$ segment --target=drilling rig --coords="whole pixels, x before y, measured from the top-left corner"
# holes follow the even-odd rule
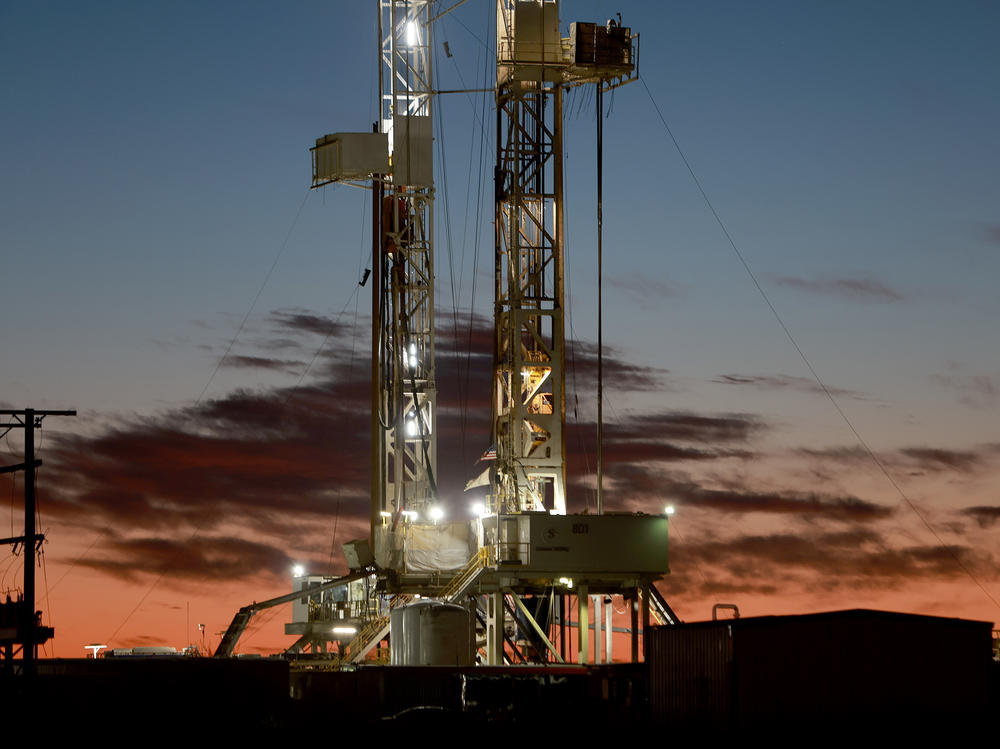
[[[372,303],[371,534],[344,546],[352,573],[342,578],[303,575],[295,579],[295,591],[272,601],[298,600],[295,620],[285,632],[301,636],[291,650],[324,655],[332,642],[339,663],[360,663],[391,637],[393,663],[471,664],[611,662],[614,658],[612,600],[619,596],[629,612],[630,661],[640,660],[640,634],[654,616],[668,624],[678,620],[652,583],[667,572],[667,516],[635,514],[566,514],[563,146],[563,95],[571,87],[593,85],[603,92],[638,79],[638,36],[619,22],[569,24],[569,37],[560,37],[559,0],[496,0],[494,338],[490,436],[497,452],[486,507],[473,520],[444,522],[434,514],[438,507],[434,325],[434,191],[432,54],[434,21],[462,3],[440,10],[432,0],[378,0],[380,117],[370,132],[340,132],[321,137],[312,149],[312,187],[345,182],[371,191],[373,274]],[[403,630],[445,619],[459,622],[444,626],[447,653],[437,661],[413,643],[429,639]],[[405,610],[422,606],[414,624],[406,624]]]

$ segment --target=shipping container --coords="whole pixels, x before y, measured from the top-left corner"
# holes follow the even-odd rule
[[[658,723],[695,730],[726,731],[808,724],[841,727],[872,723],[913,727],[913,718],[938,728],[957,720],[965,724],[984,719],[988,705],[991,624],[986,622],[868,610],[850,610],[793,616],[756,617],[658,627],[650,630],[647,658],[649,668],[651,716]]]

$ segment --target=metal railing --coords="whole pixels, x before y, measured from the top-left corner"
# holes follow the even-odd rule
[[[380,636],[389,625],[391,610],[413,600],[413,596],[406,594],[393,596],[390,602],[389,612],[368,622],[349,643],[346,649],[346,658],[350,661],[355,661],[366,653],[375,638]]]
[[[462,569],[456,573],[438,595],[439,599],[450,602],[461,596],[483,571],[498,559],[499,548],[493,544],[479,548]],[[363,657],[370,649],[375,639],[383,637],[390,620],[392,610],[413,600],[413,596],[406,593],[392,597],[388,613],[370,620],[348,644],[344,651],[342,662],[354,662]],[[513,547],[527,546],[524,544],[508,544]]]
[[[441,592],[440,597],[446,601],[452,601],[460,595],[483,569],[489,565],[491,547],[485,546],[480,548],[464,567],[457,573]]]
[[[497,548],[498,555],[497,558],[497,564],[518,564],[526,566],[530,565],[530,558],[531,544],[527,542],[509,541],[498,543]]]

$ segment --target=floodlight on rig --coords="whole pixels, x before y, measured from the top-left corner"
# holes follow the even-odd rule
[[[411,20],[405,24],[405,46],[412,47],[419,45],[420,41],[418,24],[415,21]]]

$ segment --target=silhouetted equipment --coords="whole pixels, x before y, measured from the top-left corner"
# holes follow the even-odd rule
[[[676,731],[746,732],[783,730],[790,736],[800,727],[839,730],[874,724],[897,735],[897,731],[948,729],[949,734],[965,723],[989,717],[991,731],[997,713],[990,713],[990,622],[861,609],[800,615],[746,617],[653,628],[648,639],[649,698],[652,721],[665,723]]]
[[[348,575],[330,580],[322,584],[306,587],[297,591],[260,602],[255,602],[240,609],[237,613],[224,634],[214,654],[216,658],[233,656],[236,645],[255,614],[260,611],[303,598],[307,598],[344,585],[352,581],[361,579],[371,574],[371,570],[366,569],[355,571]]]
[[[46,416],[76,416],[76,410],[38,410],[29,408],[20,410],[14,409],[0,409],[0,416],[12,417],[12,421],[0,424],[5,430],[0,436],[13,429],[24,429],[24,463],[3,468],[0,472],[24,470],[24,535],[1,540],[2,544],[22,545],[24,552],[24,577],[23,594],[19,600],[2,602],[2,621],[7,624],[0,625],[0,648],[3,652],[5,664],[12,661],[16,646],[21,646],[23,674],[28,679],[33,678],[38,645],[45,642],[54,635],[54,628],[41,626],[41,611],[34,610],[35,594],[35,566],[36,554],[45,536],[36,532],[35,470],[42,462],[35,459],[34,431]]]

